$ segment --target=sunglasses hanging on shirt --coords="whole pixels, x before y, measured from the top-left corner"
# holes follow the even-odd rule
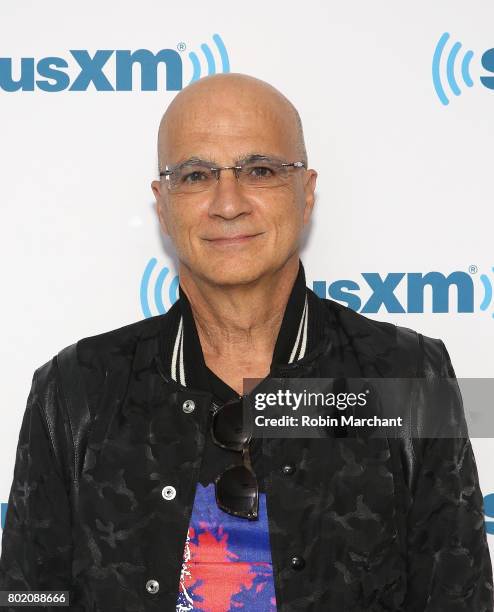
[[[235,398],[219,406],[214,403],[212,407],[211,430],[212,440],[218,447],[242,453],[242,465],[231,465],[215,478],[215,494],[218,507],[231,515],[252,520],[258,520],[259,502],[259,488],[257,479],[252,466],[249,450],[249,444],[252,438],[252,432],[247,430],[243,423],[243,409],[242,398]]]

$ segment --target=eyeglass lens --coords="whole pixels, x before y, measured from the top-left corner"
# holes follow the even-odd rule
[[[244,426],[243,422],[242,403],[240,399],[235,399],[228,402],[219,407],[213,414],[212,421],[212,436],[215,443],[225,448],[233,450],[240,451],[250,441],[251,435],[250,431]]]

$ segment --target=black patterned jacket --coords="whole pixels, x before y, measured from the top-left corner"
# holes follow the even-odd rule
[[[61,385],[59,360],[56,356],[35,371],[20,434],[2,544],[0,567],[0,589],[70,590],[72,611],[175,612],[185,542],[205,439],[205,425],[212,395],[169,374],[180,369],[180,298],[167,313],[81,340],[67,350],[71,392]],[[389,439],[272,439],[263,439],[269,528],[278,609],[284,612],[493,612],[492,573],[484,523],[483,501],[469,438]],[[271,365],[271,377],[454,377],[454,370],[443,342],[393,324],[373,321],[332,300],[322,299],[307,288],[308,310],[319,323],[319,336],[299,360]],[[167,500],[162,492],[167,485],[175,488],[176,496]],[[183,411],[185,401],[192,400],[196,409]],[[296,470],[281,469],[290,462]]]

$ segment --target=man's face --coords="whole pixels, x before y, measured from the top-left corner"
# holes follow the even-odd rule
[[[279,269],[294,253],[298,253],[302,229],[309,219],[314,202],[315,170],[291,169],[288,179],[280,185],[261,188],[240,184],[231,170],[222,171],[219,179],[209,190],[192,193],[174,193],[168,189],[166,178],[152,183],[161,227],[169,235],[175,246],[179,260],[193,273],[216,284],[238,284],[250,282],[265,273]],[[174,106],[161,139],[161,162],[170,168],[192,157],[210,161],[212,166],[232,166],[240,159],[256,154],[279,158],[288,162],[299,161],[294,120],[285,106],[261,93],[247,92],[242,97],[239,92],[228,89],[223,92],[206,92],[185,100],[179,108]],[[225,240],[237,236],[249,236],[241,239]]]

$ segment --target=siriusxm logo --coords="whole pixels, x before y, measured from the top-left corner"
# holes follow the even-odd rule
[[[446,31],[440,38],[437,44],[433,55],[432,66],[432,78],[435,91],[439,99],[443,105],[448,105],[450,101],[446,92],[445,85],[447,84],[453,95],[458,96],[462,93],[460,83],[462,83],[468,87],[472,87],[474,83],[470,73],[471,62],[474,55],[473,51],[469,50],[460,53],[462,46],[461,42],[455,42],[446,52],[446,46],[450,36]],[[494,47],[485,51],[482,56],[480,61],[483,68],[492,75],[489,76],[480,76],[480,83],[489,89],[494,90]]]
[[[79,92],[88,90],[90,86],[98,91],[131,91],[137,89],[143,91],[157,91],[159,70],[165,69],[165,90],[170,91],[177,91],[183,88],[183,64],[181,52],[185,51],[186,47],[185,43],[178,43],[177,50],[165,49],[155,52],[145,49],[131,50],[97,50],[93,52],[86,50],[70,50],[68,57],[51,56],[38,59],[31,57],[22,57],[15,67],[13,58],[0,56],[0,89],[6,92],[41,90],[47,92],[75,91]],[[201,48],[206,70],[202,69],[201,62],[198,55],[194,51],[188,53],[192,75],[190,82],[199,79],[203,73],[210,75],[217,73],[217,61],[209,45],[202,43]],[[216,33],[213,38],[220,61],[221,72],[230,72],[228,53],[220,36]],[[134,65],[140,66],[140,84],[135,84]]]
[[[342,303],[356,311],[366,314],[378,313],[381,308],[390,313],[425,313],[425,296],[429,293],[432,297],[432,313],[447,313],[452,311],[450,293],[456,296],[456,313],[474,313],[475,309],[476,286],[481,295],[481,301],[478,307],[480,311],[487,311],[493,301],[493,283],[487,274],[478,274],[477,266],[471,265],[468,273],[463,271],[455,271],[446,276],[442,272],[432,271],[424,274],[416,272],[395,272],[382,275],[376,272],[366,272],[361,274],[363,281],[358,281],[351,279],[340,279],[329,283],[325,280],[313,280],[312,290],[321,298],[329,298]],[[179,278],[166,267],[156,270],[157,258],[152,258],[147,264],[141,279],[140,288],[140,299],[143,316],[148,317],[165,313],[178,298]],[[406,294],[406,300],[400,300],[396,294],[397,289]],[[361,295],[364,291],[371,294],[364,301]],[[456,287],[453,292],[450,287]]]
[[[450,287],[454,286],[456,290],[456,311],[460,313],[473,313],[475,309],[475,284],[474,279],[477,272],[477,266],[470,266],[469,273],[462,271],[454,271],[448,275],[435,271],[426,273],[410,272],[389,273],[384,276],[375,272],[362,273],[363,284],[351,279],[343,279],[329,283],[317,280],[313,282],[313,291],[323,298],[327,297],[343,303],[354,310],[363,313],[377,313],[381,308],[390,313],[425,313],[424,300],[426,292],[432,295],[432,313],[446,313],[452,311],[450,304]],[[493,284],[487,275],[481,273],[479,286],[483,292],[483,298],[478,308],[482,311],[487,310],[492,301],[493,293]],[[395,293],[397,289],[404,289],[406,294],[406,302],[402,303]],[[370,295],[364,303],[359,294],[363,288],[370,290]]]

